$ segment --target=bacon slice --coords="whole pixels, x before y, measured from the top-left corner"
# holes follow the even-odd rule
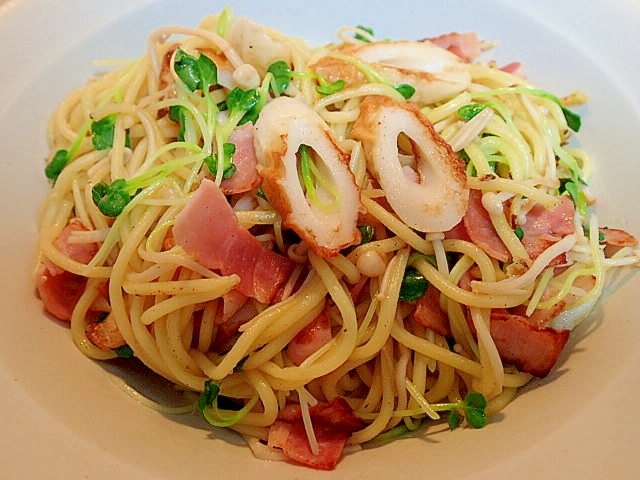
[[[177,46],[171,48],[167,51],[163,57],[161,68],[159,76],[160,84],[160,88],[164,88],[168,85],[174,82],[174,79],[170,67],[171,60],[174,54],[178,47]]]
[[[49,261],[45,261],[38,271],[36,282],[36,289],[46,311],[58,319],[64,321],[70,321],[73,310],[86,287],[87,279],[79,275],[66,271]],[[94,257],[99,247],[96,243],[75,243],[68,241],[74,232],[87,230],[78,219],[71,219],[69,223],[62,231],[55,241],[54,244],[59,251],[72,260],[86,264]]]
[[[242,293],[266,304],[270,303],[278,289],[289,277],[294,267],[293,261],[265,247],[246,229],[239,226],[235,214],[220,189],[210,180],[204,179],[198,189],[182,211],[177,216],[173,231],[176,242],[188,253],[194,256],[199,263],[208,268],[218,270],[224,275],[236,274],[242,279],[237,289]]]
[[[64,255],[77,262],[86,264],[94,257],[98,250],[99,246],[95,243],[76,243],[68,241],[74,232],[78,232],[87,231],[87,228],[82,224],[80,220],[73,218],[63,230],[56,240],[55,243],[56,248],[61,251]]]
[[[237,289],[233,289],[222,296],[223,302],[222,314],[216,317],[215,322],[217,326],[217,330],[214,342],[212,346],[213,350],[222,352],[226,351],[231,347],[235,337],[238,332],[239,327],[257,315],[258,311],[254,303],[249,301],[247,296],[243,294]]]
[[[565,301],[560,301],[551,307],[544,309],[535,309],[530,316],[526,316],[527,305],[522,305],[508,309],[509,313],[522,317],[529,323],[542,327],[546,326],[566,308],[568,303]]]
[[[216,318],[216,323],[224,323],[237,314],[244,306],[249,298],[237,289],[233,289],[222,296],[223,304],[222,315]]]
[[[498,235],[487,211],[482,204],[482,192],[478,190],[470,190],[469,202],[467,211],[462,220],[464,226],[472,242],[479,246],[489,255],[503,262],[507,262],[512,256]]]
[[[536,259],[542,252],[568,234],[574,233],[575,229],[573,220],[575,211],[572,200],[567,196],[561,196],[559,206],[549,209],[537,204],[526,214],[526,221],[521,227],[523,231],[522,244],[532,260]],[[478,190],[470,190],[468,209],[462,220],[462,225],[471,241],[482,248],[488,255],[503,262],[511,260],[511,254],[497,234],[490,217],[482,203],[482,192]],[[446,233],[447,238],[459,238],[464,239],[464,233],[458,225]],[[561,255],[552,261],[551,266],[563,263],[565,259],[565,255]]]
[[[228,138],[228,142],[232,143],[236,146],[236,150],[232,157],[236,170],[232,176],[222,181],[220,187],[225,195],[229,195],[247,192],[259,186],[261,180],[257,170],[257,160],[254,145],[254,128],[252,123],[245,123],[234,130]]]
[[[292,461],[314,468],[324,470],[333,470],[342,456],[344,447],[352,432],[364,428],[365,424],[363,420],[355,416],[352,409],[346,401],[339,396],[330,402],[310,407],[309,411],[315,436],[318,443],[319,451],[317,456],[312,452],[302,419],[302,413],[300,405],[287,405],[279,414],[275,423],[270,427],[268,441],[269,446],[283,449],[283,453]]]
[[[530,257],[533,259],[537,258],[542,252],[565,236],[575,232],[574,218],[575,210],[573,202],[569,196],[559,196],[560,204],[554,208],[548,209],[539,204],[533,207],[526,216],[526,221],[522,228],[524,234],[522,242]],[[554,260],[552,264],[564,263],[564,255],[561,255],[558,259]]]
[[[325,308],[316,318],[299,332],[289,343],[287,350],[288,355],[295,365],[299,365],[310,356],[331,340],[332,336],[330,321]]]
[[[638,240],[633,236],[624,230],[607,228],[606,227],[598,229],[602,238],[601,242],[605,244],[605,248],[604,252],[606,257],[610,257],[622,248],[627,247],[636,247],[638,244]]]
[[[525,66],[521,62],[512,62],[501,67],[500,70],[522,78],[526,78],[525,71]]]
[[[87,281],[84,277],[65,271],[59,273],[53,274],[45,267],[40,269],[36,283],[37,292],[47,312],[59,320],[64,321],[70,321],[73,310],[78,301],[85,290]]]
[[[468,63],[482,53],[484,44],[479,38],[476,32],[463,33],[453,32],[434,37],[429,39],[432,43],[453,53],[463,61]]]
[[[490,318],[490,333],[503,362],[514,365],[520,370],[538,377],[543,377],[547,375],[555,364],[570,335],[570,330],[557,330],[545,325],[551,320],[562,310],[566,303],[562,303],[560,307],[543,310],[536,310],[530,318],[525,316],[526,307],[516,307],[512,309],[493,309]],[[471,276],[467,272],[460,283],[461,288],[470,289]],[[471,318],[467,314],[467,322],[471,333],[474,337],[478,334]]]
[[[506,363],[513,364],[520,370],[538,377],[543,377],[547,375],[555,364],[570,335],[569,330],[557,330],[547,327],[538,326],[530,322],[525,318],[502,310],[494,310],[491,315],[490,324],[490,332],[502,359]]]
[[[429,285],[424,295],[417,300],[413,317],[416,322],[432,330],[439,335],[450,338],[452,335],[449,319],[446,313],[440,308],[440,292],[434,287]]]
[[[566,303],[562,302],[556,307],[544,310],[536,310],[530,318],[525,316],[526,307],[515,307],[511,309],[493,309],[490,318],[490,333],[503,362],[514,365],[520,370],[538,377],[543,377],[548,374],[555,364],[570,335],[570,330],[559,330],[546,326],[572,299],[567,299]],[[472,278],[468,271],[463,277],[460,283],[461,288],[469,290]],[[471,318],[467,314],[467,322],[471,333],[474,337],[478,334]],[[588,277],[584,281],[586,286],[593,280]]]
[[[633,236],[624,230],[607,228],[600,228],[599,231],[604,237],[604,243],[614,246],[619,247],[634,247],[638,245],[638,240]]]
[[[350,433],[359,430],[365,426],[364,421],[355,415],[352,409],[346,400],[340,397],[336,397],[331,402],[323,403],[309,407],[309,412],[313,421],[323,422],[338,429],[342,429]],[[302,413],[300,405],[296,404],[289,404],[282,409],[278,416],[280,420],[291,422],[302,420]]]
[[[458,224],[451,229],[444,233],[446,239],[454,239],[467,241],[471,242],[472,241],[465,226],[463,221],[461,220]]]
[[[319,451],[318,455],[314,455],[310,448],[303,421],[287,422],[275,421],[273,428],[281,431],[282,438],[286,441],[273,446],[280,446],[285,456],[295,462],[320,470],[330,470],[334,469],[341,457],[347,440],[351,435],[347,432],[329,427],[322,423],[314,422],[314,429]]]

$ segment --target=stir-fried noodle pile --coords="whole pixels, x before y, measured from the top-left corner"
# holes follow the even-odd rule
[[[570,146],[570,135],[580,127],[580,118],[570,109],[586,99],[581,93],[560,99],[526,81],[520,64],[502,66],[476,59],[487,46],[473,34],[452,34],[421,41],[379,41],[365,28],[342,28],[338,43],[317,48],[226,11],[204,19],[198,28],[162,27],[149,37],[147,54],[89,82],[64,99],[49,123],[50,157],[45,170],[53,185],[41,208],[37,288],[48,312],[60,320],[69,321],[73,340],[82,353],[97,360],[131,355],[198,398],[198,408],[213,425],[232,428],[244,436],[257,457],[292,460],[317,468],[333,468],[345,449],[386,441],[442,417],[453,427],[462,422],[478,428],[511,400],[520,386],[551,371],[572,330],[589,312],[603,290],[607,270],[638,263],[635,239],[629,233],[600,226],[587,183],[595,168],[588,153]]]

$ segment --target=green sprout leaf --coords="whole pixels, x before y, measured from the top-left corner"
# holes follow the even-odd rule
[[[464,161],[467,166],[471,161],[471,160],[468,154],[465,150],[459,150],[461,151],[457,152],[460,159]]]
[[[212,86],[217,85],[217,68],[214,62],[208,57],[201,53],[197,58],[187,53],[183,49],[178,49],[175,55],[174,62],[174,68],[178,76],[188,89],[193,92],[200,90],[204,92],[208,92]]]
[[[197,404],[198,408],[207,422],[216,427],[229,427],[241,421],[253,407],[256,403],[259,397],[258,395],[253,396],[243,407],[238,410],[224,410],[217,405],[220,400],[220,385],[214,382],[210,379],[206,379],[204,386],[204,391],[200,396]]]
[[[561,179],[560,182],[559,194],[565,193],[569,194],[576,208],[582,215],[586,215],[588,202],[585,194],[579,187],[577,183],[569,179]]]
[[[601,244],[606,242],[606,235],[604,232],[600,231],[599,230],[598,239],[599,243]]]
[[[267,71],[273,75],[276,88],[276,94],[282,94],[288,87],[291,81],[291,70],[288,63],[281,60],[273,63],[269,66]]]
[[[468,409],[466,413],[466,417],[467,421],[472,427],[477,429],[484,427],[487,423],[487,419],[485,414],[483,410],[475,409]]]
[[[92,199],[94,203],[97,206],[101,199],[105,197],[109,192],[109,184],[105,182],[101,182],[97,184],[92,188]]]
[[[202,412],[207,408],[212,407],[218,396],[220,390],[220,386],[211,379],[206,379],[204,386],[204,391],[200,396],[198,402],[198,409]]]
[[[114,113],[92,123],[91,128],[92,142],[95,149],[99,151],[108,149],[113,147],[114,136],[116,119],[117,117]]]
[[[374,30],[371,28],[360,25],[357,25],[356,28],[365,32],[372,36],[374,36]],[[356,39],[370,44],[370,40],[366,37],[360,34],[361,33],[356,33],[354,37]]]
[[[173,105],[169,107],[169,119],[179,124],[180,128],[177,138],[178,141],[184,141],[185,136],[186,124],[186,115],[187,109],[180,105]]]
[[[482,428],[487,424],[488,420],[485,412],[487,405],[486,397],[478,392],[471,391],[466,394],[463,402],[449,403],[442,403],[432,404],[431,407],[437,411],[450,411],[448,422],[451,430],[460,426],[462,419],[460,412],[464,413],[464,417],[469,425],[474,428]]]
[[[134,352],[133,351],[129,345],[125,344],[124,346],[118,347],[114,349],[113,350],[119,358],[129,359],[133,358],[134,354]]]
[[[260,98],[259,93],[256,89],[244,90],[237,87],[230,91],[226,99],[226,103],[229,110],[234,111],[241,111],[245,112],[248,111],[258,104]]]
[[[401,84],[394,87],[396,91],[398,91],[404,98],[408,100],[415,92],[415,88],[408,84]]]
[[[129,192],[126,180],[122,179],[118,179],[109,184],[101,182],[94,186],[92,190],[92,199],[100,211],[105,215],[111,217],[117,217],[131,200],[132,196]]]
[[[461,423],[463,418],[456,410],[452,410],[449,415],[448,422],[448,423],[450,430],[453,430],[459,427]]]
[[[487,423],[487,419],[485,411],[487,404],[486,398],[480,393],[471,391],[465,396],[464,403],[467,422],[474,428],[483,428]]]
[[[68,150],[61,149],[57,151],[50,162],[46,165],[45,169],[45,173],[46,177],[50,179],[55,181],[58,177],[64,168],[70,160],[71,156]]]
[[[483,395],[478,392],[471,391],[466,394],[464,401],[465,406],[469,409],[482,410],[486,409],[487,405],[487,400]]]
[[[514,231],[514,233],[519,240],[522,240],[524,236],[524,232],[522,228],[521,227],[517,227]]]
[[[215,143],[217,152],[225,152],[224,165],[223,172],[227,178],[235,173],[235,166],[232,165],[230,148],[236,148],[225,144],[233,131],[237,126],[246,123],[251,122],[255,123],[268,95],[268,86],[264,83],[261,90],[255,89],[244,90],[236,87],[228,93],[224,103],[224,107],[228,114],[223,125],[215,130]],[[210,170],[216,178],[217,182],[223,178],[218,178],[217,160],[215,160],[216,165],[214,170]],[[207,163],[213,163],[214,159],[207,159]]]
[[[182,49],[178,49],[174,59],[174,68],[178,76],[188,89],[193,92],[198,89],[200,82],[199,73],[197,65],[197,59],[183,51]]]
[[[236,150],[236,145],[228,142],[223,144],[223,174],[222,178],[226,179],[232,176],[236,170],[236,166],[232,162],[232,157]],[[218,171],[218,154],[212,154],[204,159],[204,162],[212,175],[215,177]]]
[[[399,300],[410,302],[417,300],[425,294],[429,282],[426,279],[416,268],[408,267],[405,271],[399,294]]]
[[[345,251],[345,255],[351,252],[359,246],[366,244],[372,241],[375,233],[375,230],[373,226],[365,224],[362,224],[357,227],[359,230],[361,235],[361,239],[359,244],[348,247]]]
[[[483,110],[488,107],[486,105],[477,103],[473,103],[462,106],[458,109],[457,113],[460,118],[467,121],[473,118]]]
[[[204,91],[209,91],[211,87],[217,85],[217,68],[214,62],[210,58],[203,54],[200,54],[198,61],[198,65],[200,72],[200,88]]]
[[[94,203],[103,214],[110,217],[118,217],[135,196],[139,194],[143,189],[162,180],[168,176],[178,168],[194,160],[188,159],[177,159],[163,164],[128,180],[121,178],[113,180],[111,183],[101,182],[95,185],[92,189],[92,199]]]
[[[606,235],[605,231],[609,228],[607,227],[601,227],[602,229],[598,231],[598,241],[601,245],[602,244],[606,243]],[[591,238],[589,225],[582,225],[583,234],[584,234],[586,238]]]
[[[375,231],[374,227],[370,225],[362,224],[364,225],[359,225],[358,228],[360,230],[361,236],[361,243],[359,244],[365,244],[370,242],[373,238]]]
[[[114,134],[116,114],[108,116],[97,122],[90,119],[86,120],[79,130],[76,137],[68,149],[62,149],[57,151],[50,162],[45,166],[45,175],[55,182],[62,171],[72,160],[82,145],[87,135],[91,134],[95,150],[103,150],[112,147]],[[125,146],[129,146],[130,140],[127,134],[125,141]]]
[[[238,362],[234,368],[235,373],[236,372],[240,372],[243,371],[244,365],[249,358],[249,354],[247,354]]]
[[[233,21],[233,13],[231,8],[227,5],[222,11],[219,16],[217,21],[215,30],[218,35],[223,38],[227,38],[230,33]]]
[[[276,61],[268,67],[268,71],[273,75],[273,81],[269,88],[274,94],[279,95],[284,93],[289,86],[293,77],[303,77],[317,80],[319,84],[316,88],[317,93],[324,95],[330,95],[343,89],[347,83],[343,80],[339,79],[330,83],[322,76],[312,72],[296,72],[292,71],[288,63],[284,61]],[[275,91],[273,89],[275,83]]]
[[[223,111],[227,111],[228,109],[226,102],[226,100],[224,100],[220,102],[216,105],[218,111],[222,112]]]
[[[258,107],[260,99],[260,93],[255,89],[243,90],[237,87],[230,91],[226,99],[226,105],[230,113],[230,118],[241,118],[234,124],[241,125],[250,121],[254,123],[257,118],[259,113]]]
[[[486,414],[487,402],[485,396],[479,393],[471,391],[467,393],[463,401],[442,403],[433,403],[429,406],[436,412],[448,412],[448,425],[450,430],[454,430],[462,425],[463,419],[470,426],[477,429],[485,426],[488,422]],[[408,428],[406,424],[402,424],[392,429],[377,436],[365,444],[367,446],[375,446],[401,437],[415,430],[429,421],[428,419],[423,419],[413,428]],[[415,417],[418,413],[425,413],[419,409],[413,409],[402,412],[402,416],[410,416]]]
[[[334,82],[328,83],[325,81],[321,81],[321,84],[316,87],[316,91],[322,95],[330,95],[337,92],[341,90],[345,87],[346,83],[343,79],[339,79]]]
[[[570,129],[576,132],[580,131],[581,125],[581,117],[574,112],[561,105],[562,110],[568,125]]]

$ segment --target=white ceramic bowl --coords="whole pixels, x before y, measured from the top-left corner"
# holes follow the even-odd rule
[[[156,27],[175,23],[194,26],[201,17],[221,10],[225,4],[195,0],[56,0],[0,0],[0,203],[0,413],[0,475],[4,478],[224,478],[387,479],[420,478],[442,479],[511,478],[637,478],[640,467],[639,390],[637,374],[640,364],[637,290],[640,286],[640,276],[625,272],[613,277],[605,299],[599,304],[592,318],[578,329],[557,368],[548,378],[531,386],[483,430],[432,431],[424,438],[401,441],[346,457],[334,472],[318,472],[291,465],[258,461],[236,437],[210,431],[194,417],[168,418],[135,402],[113,383],[113,370],[84,358],[73,346],[67,328],[44,317],[30,279],[36,244],[36,209],[48,186],[43,174],[46,120],[63,96],[94,73],[93,59],[138,57],[144,51],[146,35]],[[501,42],[489,55],[503,63],[522,60],[532,81],[562,96],[576,89],[585,90],[591,98],[583,113],[579,143],[595,156],[599,167],[593,184],[602,223],[640,234],[637,154],[640,146],[640,54],[640,4],[637,0],[539,1],[458,0],[449,2],[399,0],[394,2],[321,0],[316,2],[229,0],[236,15],[245,15],[316,44],[332,41],[338,26],[359,24],[373,27],[380,37],[419,38],[452,31],[477,31],[484,40]]]

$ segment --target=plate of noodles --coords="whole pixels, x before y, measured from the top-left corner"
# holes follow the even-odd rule
[[[630,478],[639,471],[638,446],[640,329],[636,321],[640,223],[634,207],[640,200],[635,162],[640,139],[640,64],[634,49],[640,25],[640,2],[458,1],[434,6],[410,2],[232,2],[121,0],[70,0],[55,6],[39,0],[0,0],[1,84],[5,100],[0,107],[2,286],[0,329],[1,465],[8,478],[316,478]]]

